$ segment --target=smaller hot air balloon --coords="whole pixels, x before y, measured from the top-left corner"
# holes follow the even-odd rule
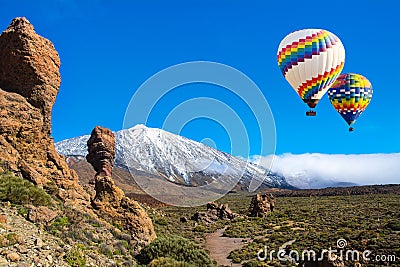
[[[372,86],[368,79],[361,75],[352,73],[347,74],[342,74],[338,77],[334,83],[328,91],[328,96],[332,105],[348,124],[350,126],[348,131],[354,131],[353,127],[351,127],[369,104],[372,98],[373,92]]]

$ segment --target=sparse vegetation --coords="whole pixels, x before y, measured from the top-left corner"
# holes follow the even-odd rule
[[[276,260],[259,263],[254,262],[257,252],[266,245],[270,249],[278,250],[281,245],[290,240],[296,240],[293,244],[287,247],[287,250],[301,251],[305,249],[311,249],[318,251],[322,249],[335,248],[338,239],[343,238],[348,241],[346,249],[362,251],[371,250],[374,255],[400,255],[400,235],[396,231],[400,217],[400,195],[358,195],[353,196],[305,197],[291,197],[277,198],[277,209],[268,217],[257,220],[244,220],[239,223],[234,223],[228,228],[224,235],[239,237],[253,237],[252,241],[239,250],[231,251],[230,258],[235,262],[245,264],[245,266],[286,266],[284,262]],[[399,262],[387,262],[386,265],[399,266]],[[345,265],[349,266],[355,262],[346,260]],[[245,203],[238,201],[238,207]]]
[[[9,234],[4,234],[0,235],[0,248],[5,247],[11,246],[16,244],[19,243],[19,238],[17,234],[13,233],[7,233]]]
[[[181,261],[177,261],[173,259],[165,257],[161,257],[151,261],[151,263],[147,266],[152,267],[194,267],[196,266]]]
[[[63,233],[67,231],[66,230],[70,224],[70,223],[67,217],[57,217],[53,222],[48,228],[49,233],[59,237],[62,237]]]
[[[400,194],[390,194],[380,194],[340,196],[278,197],[276,207],[273,213],[264,218],[237,218],[229,223],[224,235],[229,237],[250,238],[249,242],[245,243],[242,249],[232,251],[229,257],[236,263],[240,263],[244,266],[286,266],[285,263],[277,260],[259,262],[256,257],[257,252],[266,245],[270,249],[278,250],[281,245],[290,240],[297,240],[286,248],[300,251],[311,248],[316,251],[323,249],[335,248],[337,239],[345,238],[348,244],[346,248],[362,251],[367,250],[373,251],[372,257],[379,254],[386,255],[396,255],[399,259],[400,251],[400,223]],[[223,228],[228,222],[219,220],[216,224],[205,225],[200,223],[196,225],[193,221],[182,223],[178,219],[183,216],[190,218],[195,210],[204,210],[204,207],[194,208],[161,207],[157,210],[161,215],[155,213],[151,215],[154,219],[163,216],[163,224],[155,224],[157,236],[167,236],[173,234],[177,234],[204,245],[204,238],[207,233],[213,232],[218,228]],[[245,214],[250,203],[251,197],[241,194],[231,194],[218,201],[222,203],[228,203],[230,208],[236,213]],[[400,266],[400,261],[381,263],[390,266]],[[353,261],[345,261],[346,266],[354,265]]]
[[[86,264],[86,259],[85,255],[84,250],[82,247],[77,245],[76,247],[68,251],[65,256],[65,259],[68,264],[73,267],[84,267]]]
[[[153,241],[147,246],[141,250],[140,254],[137,257],[138,262],[142,264],[148,264],[154,260],[162,257],[166,257],[182,263],[179,264],[187,263],[192,265],[201,267],[204,266],[215,266],[209,257],[206,251],[193,242],[189,240],[179,236],[171,236],[169,237],[158,238]],[[180,265],[183,266],[189,266],[187,265]]]
[[[37,206],[43,205],[47,206],[51,205],[51,198],[44,190],[37,187],[29,181],[16,177],[11,174],[4,174],[0,176],[0,201],[8,201],[13,204],[21,204],[19,205],[27,204],[31,204]]]

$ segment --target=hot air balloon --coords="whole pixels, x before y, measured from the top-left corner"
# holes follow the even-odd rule
[[[351,126],[362,113],[369,104],[372,98],[373,92],[372,86],[368,79],[361,75],[352,73],[347,74],[341,74],[334,83],[328,91],[328,96],[332,105],[348,124],[350,126],[349,131],[355,130]]]
[[[314,109],[319,101],[336,79],[344,67],[345,57],[345,50],[343,45],[339,38],[331,32],[320,29],[305,29],[288,34],[280,43],[277,54],[278,64],[285,78],[305,103],[312,109],[305,114],[308,116],[316,116]]]

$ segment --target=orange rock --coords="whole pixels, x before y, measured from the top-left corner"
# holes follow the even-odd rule
[[[7,217],[3,216],[5,215],[0,215],[0,223],[3,224],[7,223]]]
[[[92,165],[96,172],[95,181],[95,189],[96,195],[92,201],[92,205],[97,211],[100,216],[104,218],[108,218],[114,225],[118,225],[122,228],[130,232],[137,242],[137,246],[144,246],[156,237],[152,222],[143,208],[135,201],[128,198],[120,188],[116,186],[114,181],[111,176],[112,167],[114,163],[115,153],[115,139],[114,135],[109,129],[97,126],[92,132],[91,136],[88,142],[88,149],[89,153],[87,159]]]
[[[78,183],[78,178],[75,172],[69,169],[63,157],[59,156],[55,150],[53,140],[51,136],[51,111],[56,99],[60,84],[60,75],[59,71],[60,61],[58,54],[51,42],[35,33],[33,26],[24,18],[15,18],[9,26],[0,36],[0,157],[9,170],[19,174],[40,187],[44,187],[54,184],[59,188],[58,197],[67,203],[75,203],[89,206],[90,197],[87,193]]]
[[[249,209],[249,216],[254,217],[264,217],[271,212],[272,212],[275,206],[275,199],[273,195],[271,194],[259,195],[261,194],[256,194],[252,199]]]

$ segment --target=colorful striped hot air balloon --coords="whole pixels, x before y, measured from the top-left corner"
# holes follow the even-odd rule
[[[310,116],[315,116],[316,112],[312,110],[334,82],[344,67],[345,57],[345,50],[343,45],[339,38],[331,32],[320,29],[305,29],[288,34],[282,41],[279,46],[277,55],[278,59],[278,64],[285,78],[302,99],[311,109],[306,114]]]
[[[355,123],[356,119],[359,117],[369,104],[372,98],[373,92],[372,86],[368,79],[361,75],[357,74],[350,73],[348,74],[341,74],[337,79],[328,92],[328,96],[332,105],[338,112],[348,124],[350,126]],[[349,131],[353,131],[353,127],[349,127]]]

